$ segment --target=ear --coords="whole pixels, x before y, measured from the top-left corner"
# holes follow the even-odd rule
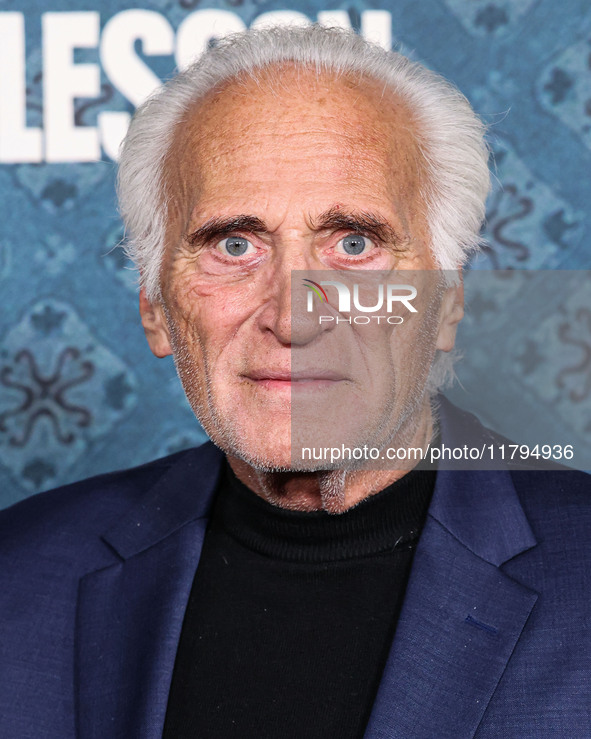
[[[456,286],[448,287],[445,292],[443,297],[440,316],[440,322],[436,346],[436,349],[448,352],[454,348],[457,326],[464,315],[464,288],[461,272],[459,276],[461,282]]]
[[[172,354],[169,331],[163,309],[160,303],[151,303],[146,296],[145,290],[143,287],[140,291],[139,302],[139,307],[142,323],[149,346],[154,355],[161,358]]]

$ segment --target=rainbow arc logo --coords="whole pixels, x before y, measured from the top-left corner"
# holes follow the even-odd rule
[[[307,278],[304,278],[303,281],[305,285],[317,295],[321,302],[328,302],[328,298],[326,293],[320,284],[311,280]]]

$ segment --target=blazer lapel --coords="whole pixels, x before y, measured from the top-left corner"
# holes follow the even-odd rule
[[[220,469],[221,453],[210,443],[182,458],[132,511],[102,538],[113,552],[114,564],[85,576],[81,581],[79,591],[76,646],[78,733],[81,739],[154,739],[161,737],[177,647],[186,606],[204,538],[208,512]]]
[[[430,511],[417,549],[401,615],[365,736],[369,739],[434,739],[461,739],[473,737],[537,598],[536,593],[504,574],[499,568],[502,563],[533,546],[536,542],[519,502],[508,472],[462,472],[440,471]]]

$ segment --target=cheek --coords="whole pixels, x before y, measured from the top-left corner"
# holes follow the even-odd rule
[[[243,286],[213,284],[194,275],[190,279],[178,280],[169,294],[168,304],[170,316],[177,333],[176,351],[188,350],[192,356],[200,365],[205,362],[211,369],[223,356],[228,360],[239,355],[241,345],[238,339],[240,328],[244,325],[252,311],[249,293]]]
[[[415,392],[423,383],[429,371],[433,358],[437,339],[438,317],[438,300],[434,298],[413,302],[419,312],[410,314],[403,310],[393,312],[404,318],[403,323],[396,325],[383,336],[383,343],[370,354],[373,360],[373,369],[375,377],[379,378],[386,384],[391,383],[393,373],[397,396],[402,397]],[[388,355],[384,357],[384,348]]]

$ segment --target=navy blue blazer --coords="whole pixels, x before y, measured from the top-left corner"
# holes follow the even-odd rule
[[[591,738],[591,516],[589,476],[571,471],[440,471],[426,523],[419,542],[400,619],[366,733],[370,739],[482,739],[556,737]],[[155,739],[161,736],[179,635],[206,528],[208,512],[223,456],[211,443],[132,470],[102,476],[27,499],[0,514],[0,735],[4,739]],[[443,441],[453,446],[453,414],[445,403],[441,420]]]

